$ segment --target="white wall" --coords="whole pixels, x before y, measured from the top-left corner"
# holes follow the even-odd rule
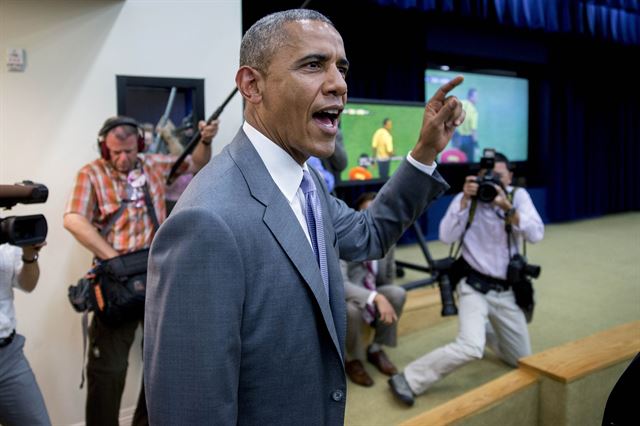
[[[205,78],[205,102],[207,116],[223,101],[233,87],[241,33],[241,0],[129,0],[125,2],[70,0],[45,1],[23,0],[0,0],[0,53],[2,57],[0,72],[0,183],[7,184],[26,179],[46,184],[50,192],[48,203],[28,206],[17,205],[11,213],[0,212],[0,216],[44,213],[49,225],[48,245],[41,253],[41,279],[34,294],[17,294],[18,331],[27,337],[26,354],[36,374],[54,424],[65,425],[84,421],[85,390],[78,390],[82,355],[80,315],[73,311],[66,298],[67,287],[78,279],[90,265],[90,255],[62,227],[62,215],[77,169],[96,157],[95,137],[104,119],[116,113],[116,75]],[[241,123],[241,101],[238,95],[228,106],[221,118],[221,129],[214,143],[219,147],[230,140]],[[141,375],[140,346],[138,341],[130,355],[130,367],[122,407],[126,409],[135,405]],[[10,46],[27,50],[27,67],[25,72],[7,72],[6,67],[6,51]]]

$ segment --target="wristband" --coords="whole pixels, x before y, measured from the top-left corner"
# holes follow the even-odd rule
[[[23,262],[28,264],[35,263],[38,259],[38,254],[34,254],[34,257],[31,259],[26,259],[23,254],[22,259]]]
[[[515,207],[513,207],[511,208],[505,212],[505,217],[511,217],[515,215],[516,211]]]

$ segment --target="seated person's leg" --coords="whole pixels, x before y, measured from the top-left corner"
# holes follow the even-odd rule
[[[374,384],[373,380],[366,371],[362,362],[365,356],[365,346],[363,333],[363,329],[368,326],[364,321],[362,315],[362,310],[354,301],[347,301],[347,325],[346,348],[346,357],[345,368],[347,375],[352,382],[364,386],[371,386]]]

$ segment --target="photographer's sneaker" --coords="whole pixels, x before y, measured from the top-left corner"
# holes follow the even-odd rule
[[[404,404],[411,407],[414,403],[414,395],[403,373],[399,373],[391,377],[388,381],[390,387],[392,392],[396,398]]]

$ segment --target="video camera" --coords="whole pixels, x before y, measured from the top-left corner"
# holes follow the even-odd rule
[[[476,196],[479,201],[486,203],[492,202],[496,197],[498,193],[496,187],[497,186],[504,188],[499,175],[495,174],[493,170],[495,163],[495,149],[485,148],[480,163],[480,168],[485,171],[482,175],[477,177],[476,181],[479,185]]]
[[[41,243],[46,240],[48,229],[45,217],[41,214],[36,215],[18,216],[12,216],[4,218],[0,218],[0,244],[5,243],[18,246],[27,246]],[[10,209],[18,203],[25,204],[45,203],[49,195],[46,185],[34,183],[30,181],[24,181],[14,185],[0,185],[0,208]]]

